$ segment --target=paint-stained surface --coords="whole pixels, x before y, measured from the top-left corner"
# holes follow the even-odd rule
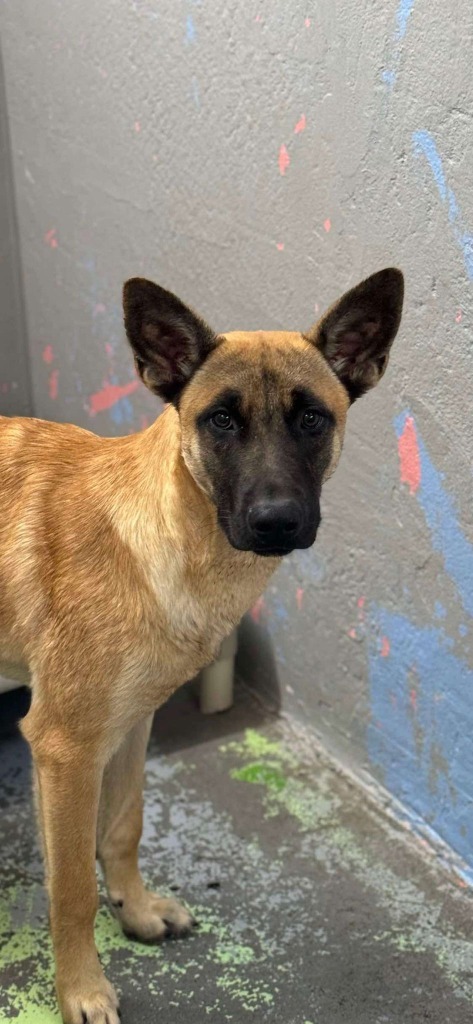
[[[32,413],[28,360],[27,335],[24,315],[18,233],[15,204],[15,192],[11,162],[10,131],[6,103],[2,55],[0,50],[0,415],[22,414],[27,415]]]
[[[106,0],[64,4],[57,0],[4,0],[0,7],[36,412],[44,417],[73,420],[104,434],[141,429],[158,409],[138,381],[123,337],[120,292],[124,278],[137,274],[150,275],[198,309],[216,329],[307,327],[331,301],[366,274],[394,262],[406,275],[406,312],[386,376],[377,390],[359,401],[350,414],[345,454],[323,500],[323,523],[315,549],[290,558],[245,625],[241,654],[242,669],[256,682],[265,681],[271,698],[323,735],[325,743],[357,771],[371,773],[405,803],[414,817],[455,847],[473,868],[471,704],[473,661],[473,560],[471,395],[473,391],[473,207],[471,169],[473,161],[471,49],[473,10],[470,0],[431,5],[415,0],[331,0],[229,4],[221,0]]]
[[[261,718],[261,711],[239,691],[237,705],[230,714],[209,721],[200,716],[185,692],[157,717],[146,772],[145,822],[142,865],[150,885],[177,888],[197,914],[201,928],[192,938],[153,948],[126,941],[102,900],[95,935],[103,965],[120,992],[124,1023],[138,1024],[193,1024],[197,1021],[270,1024],[421,1024],[465,1024],[473,1010],[473,944],[471,940],[471,900],[436,868],[427,865],[404,835],[387,824],[325,760],[303,759],[293,736]],[[0,1019],[25,1024],[52,1024],[59,1021],[52,988],[52,965],[39,858],[32,821],[27,750],[19,739],[4,741],[0,782],[6,835],[1,856],[7,882],[0,895]]]

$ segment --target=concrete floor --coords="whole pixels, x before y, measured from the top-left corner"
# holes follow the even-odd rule
[[[241,689],[233,711],[205,720],[196,710],[188,688],[157,716],[147,764],[146,817],[142,862],[149,885],[180,892],[200,921],[200,931],[187,940],[146,948],[124,939],[103,900],[97,920],[97,942],[103,964],[120,992],[124,1024],[225,1024],[267,1024],[464,1024],[473,1018],[473,953],[470,897],[422,857],[406,836],[383,819],[350,784],[324,763],[304,764],[282,726],[266,717]],[[54,1001],[52,964],[41,870],[30,792],[28,752],[19,735],[0,739],[0,798],[3,853],[0,870],[0,1020],[28,1024],[49,1024],[59,1020]]]

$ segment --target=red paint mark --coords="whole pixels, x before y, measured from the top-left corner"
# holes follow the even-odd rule
[[[329,233],[331,229],[331,222],[330,218],[327,218],[324,222],[323,226],[326,233]]]
[[[353,626],[348,632],[348,636],[352,639],[357,639],[357,632],[355,628]]]
[[[383,636],[381,642],[381,649],[380,651],[381,657],[388,657],[390,653],[390,642],[387,636]]]
[[[400,475],[401,483],[407,483],[411,494],[415,494],[420,485],[421,477],[421,470],[419,450],[414,420],[412,416],[407,416],[402,433],[398,439],[398,449],[400,464]]]
[[[299,612],[302,608],[303,598],[304,594],[304,590],[302,587],[298,587],[296,593],[296,601]]]
[[[113,348],[112,346],[108,341],[105,345],[105,349],[107,354],[110,356],[114,355],[113,354]]]
[[[254,621],[258,624],[260,621],[261,615],[265,608],[265,604],[264,599],[261,595],[258,599],[251,610],[251,615]]]
[[[357,606],[359,609],[363,609],[365,605],[366,601],[366,600],[365,596],[360,596],[357,602]]]
[[[300,133],[304,131],[306,127],[306,117],[303,113],[300,119],[297,123],[295,127],[294,132],[296,134]]]
[[[462,322],[462,316],[463,315],[461,310],[459,310],[456,315],[455,317],[455,321],[457,324]]]
[[[140,121],[135,121],[134,126],[134,131],[137,133],[141,132],[141,125]]]
[[[290,158],[286,146],[282,144],[279,151],[278,163],[280,174],[284,176],[286,171],[290,164]]]
[[[278,242],[280,243],[276,243],[276,248],[277,246],[278,251],[283,251],[285,246],[283,242]]]
[[[255,20],[258,24],[259,23],[262,21],[262,17],[261,14],[257,14],[259,15],[256,15]]]
[[[43,361],[48,364],[52,362],[54,357],[53,348],[51,343],[44,348],[42,355]]]
[[[54,249],[58,247],[58,242],[56,237],[56,229],[52,228],[45,234],[44,239],[45,243],[51,248]]]
[[[106,308],[104,304],[100,303],[96,303],[94,306],[93,311],[93,315],[94,317],[98,315],[106,312]]]
[[[58,394],[58,381],[59,371],[56,369],[51,372],[49,379],[49,395],[51,399],[56,399]]]
[[[410,692],[410,705],[413,712],[415,715],[417,712],[417,692],[415,689],[411,689]]]
[[[89,399],[89,411],[90,415],[94,415],[111,407],[122,398],[134,392],[139,386],[139,380],[134,380],[125,385],[113,385],[106,383],[101,390],[91,395]]]
[[[311,23],[311,21],[309,17],[306,17],[304,23],[306,28],[309,28]]]

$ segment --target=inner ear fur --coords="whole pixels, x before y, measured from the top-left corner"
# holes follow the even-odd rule
[[[396,268],[387,268],[372,275],[344,294],[311,329],[305,336],[320,350],[345,387],[352,402],[362,394],[377,384],[384,373],[388,362],[390,349],[398,330],[402,312],[404,289],[403,273]]]
[[[182,390],[211,351],[219,343],[216,335],[204,321],[175,295],[149,280],[134,277],[125,283],[123,290],[124,323],[127,336],[133,351],[137,371],[147,387],[166,401],[176,402]]]

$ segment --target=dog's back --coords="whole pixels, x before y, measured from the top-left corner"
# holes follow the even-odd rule
[[[22,678],[30,660],[31,646],[44,627],[48,614],[55,540],[61,531],[62,522],[67,515],[67,494],[76,487],[81,464],[101,444],[98,437],[75,426],[52,423],[36,419],[0,417],[0,672],[6,676]]]

